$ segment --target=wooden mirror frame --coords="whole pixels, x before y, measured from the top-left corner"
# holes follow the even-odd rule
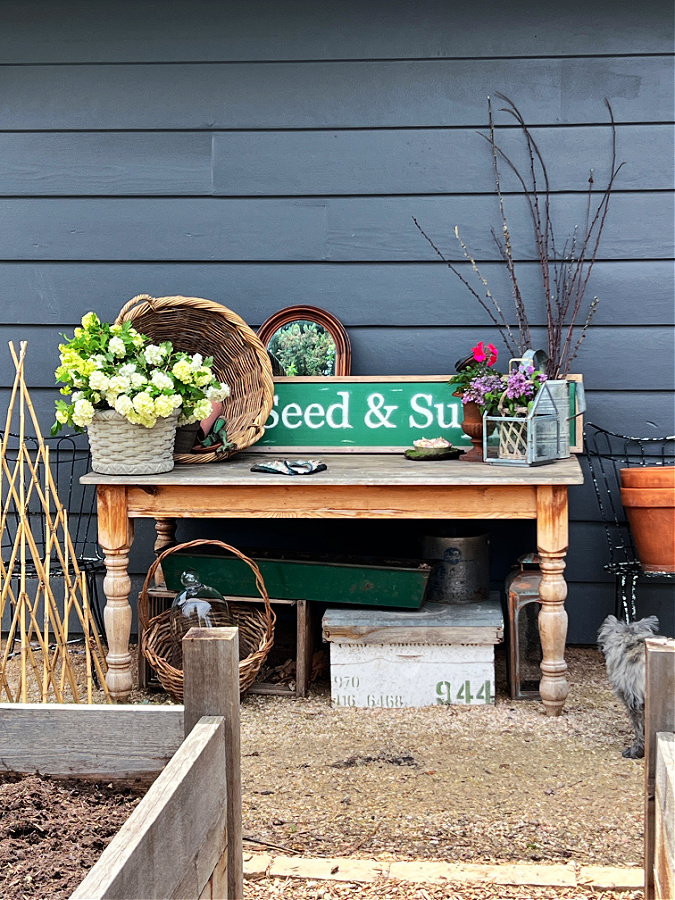
[[[274,333],[281,327],[298,320],[309,321],[321,326],[329,333],[333,340],[336,349],[335,362],[335,376],[349,376],[351,372],[351,347],[348,335],[343,325],[335,316],[320,308],[308,305],[295,305],[283,309],[275,313],[263,322],[257,333],[261,341],[266,348]]]

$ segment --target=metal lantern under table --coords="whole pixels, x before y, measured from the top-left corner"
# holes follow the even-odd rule
[[[494,464],[530,466],[569,457],[569,384],[567,380],[551,380],[543,383],[536,396],[531,408],[526,417],[494,416],[484,415],[483,442],[484,460]]]

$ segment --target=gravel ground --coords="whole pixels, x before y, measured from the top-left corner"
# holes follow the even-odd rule
[[[576,862],[583,865],[640,866],[642,861],[643,763],[620,756],[631,735],[627,715],[609,691],[601,656],[595,649],[569,648],[571,690],[563,716],[549,719],[538,702],[514,702],[501,695],[494,707],[436,707],[398,710],[330,708],[328,684],[315,685],[308,700],[298,701],[252,695],[245,698],[242,709],[242,759],[244,835],[259,842],[246,847],[299,853],[305,856],[347,856],[389,859],[434,859],[447,862]]]
[[[622,892],[581,888],[497,886],[485,885],[422,885],[407,883],[378,882],[370,884],[343,883],[339,884],[315,881],[303,881],[299,879],[264,879],[257,882],[246,882],[244,889],[244,900],[352,900],[356,898],[363,900],[585,900],[590,897],[596,900],[637,900],[643,896],[641,891]]]

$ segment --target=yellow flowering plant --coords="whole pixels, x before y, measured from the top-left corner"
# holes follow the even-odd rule
[[[151,428],[158,418],[165,418],[180,410],[179,426],[204,419],[211,413],[213,403],[222,400],[230,394],[229,386],[216,380],[212,370],[213,359],[197,353],[192,355],[174,350],[170,341],[153,344],[148,337],[135,330],[130,323],[114,324],[102,323],[94,312],[89,312],[82,319],[81,327],[75,329],[74,336],[59,346],[61,363],[54,373],[62,394],[70,397],[69,401],[56,400],[56,420],[50,432],[55,436],[65,424],[80,432],[92,422],[96,410],[114,409],[131,423]]]

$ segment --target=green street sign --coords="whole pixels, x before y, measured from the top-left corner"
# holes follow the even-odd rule
[[[252,448],[286,450],[302,447],[307,449],[401,451],[411,446],[415,439],[443,436],[455,446],[470,447],[470,442],[461,429],[462,407],[460,398],[453,396],[453,387],[448,382],[450,376],[389,376],[353,377],[283,377],[275,379],[274,403],[263,438]]]

